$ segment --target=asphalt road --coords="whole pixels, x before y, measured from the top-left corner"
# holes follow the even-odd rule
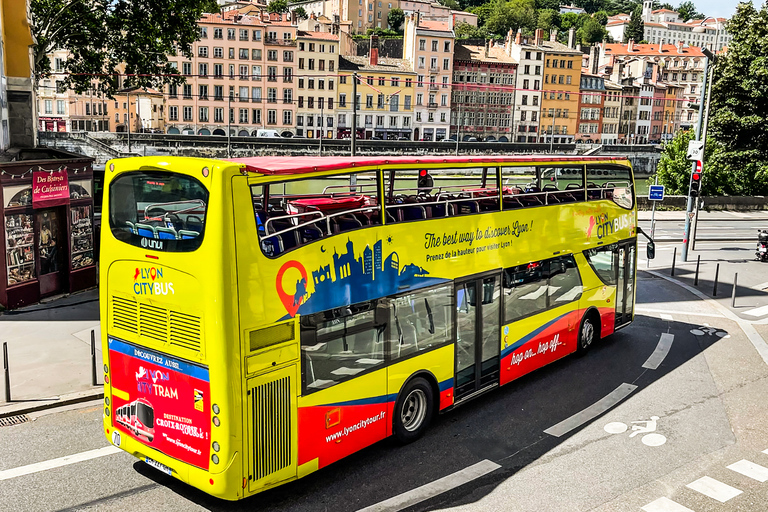
[[[388,439],[301,480],[234,504],[216,500],[164,475],[122,452],[3,480],[4,471],[108,446],[101,432],[100,404],[35,416],[32,422],[0,428],[0,510],[9,511],[86,510],[198,510],[355,511],[399,495],[485,460],[501,466],[486,475],[412,506],[410,510],[440,509],[534,511],[634,511],[665,497],[696,511],[768,510],[766,485],[726,467],[743,459],[768,467],[768,419],[763,403],[768,389],[768,367],[735,322],[724,317],[722,311],[657,275],[641,273],[638,282],[638,315],[632,325],[600,343],[585,357],[569,357],[439,417],[422,440],[403,447]],[[632,389],[627,397],[596,418],[557,438],[545,431],[613,394],[621,387]],[[723,503],[685,486],[707,475],[744,492]],[[655,434],[646,445],[645,434],[630,437],[633,425],[643,425],[657,415]],[[659,348],[669,344],[670,349],[656,369],[651,357]],[[620,423],[629,426],[625,433],[609,433],[605,428],[615,431]]]
[[[747,241],[757,243],[757,229],[768,229],[768,221],[752,218],[749,213],[735,212],[721,212],[721,217],[714,219],[701,220],[696,227],[695,234],[697,240],[736,241]],[[673,220],[661,219],[657,217],[655,223],[654,240],[661,243],[672,241],[682,241],[685,233],[685,220]],[[650,235],[651,231],[651,220],[642,220],[638,223],[642,229]],[[693,224],[691,228],[693,234]]]

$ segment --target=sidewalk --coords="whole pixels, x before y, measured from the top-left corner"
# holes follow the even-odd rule
[[[0,377],[0,418],[53,407],[99,398],[103,396],[103,386],[92,386],[91,331],[95,332],[96,348],[97,376],[100,385],[103,379],[99,321],[98,290],[89,290],[18,310],[3,312],[0,316],[0,343],[7,343],[10,374],[11,403],[5,402],[5,379]]]
[[[716,220],[727,220],[731,221],[738,220],[768,221],[768,210],[744,211],[710,211],[700,210],[698,213],[700,222]],[[663,211],[657,210],[654,215],[655,221],[684,221],[687,212],[682,210],[672,211]],[[652,216],[652,210],[638,210],[638,220],[643,221],[650,221]]]

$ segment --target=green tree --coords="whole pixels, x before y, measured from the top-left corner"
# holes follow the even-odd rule
[[[599,42],[603,40],[607,33],[606,28],[593,18],[589,18],[577,32],[577,38],[584,44],[590,44]]]
[[[637,5],[631,15],[630,21],[625,30],[624,37],[624,43],[628,42],[630,39],[636,42],[643,40],[644,36],[644,23],[642,17],[642,5]]]
[[[620,13],[631,14],[634,10],[637,5],[642,5],[642,2],[635,0],[607,0],[605,10],[610,15],[615,15]]]
[[[535,0],[535,9],[539,10],[546,9],[554,10],[559,13],[560,0]]]
[[[285,13],[289,11],[288,7],[287,0],[271,0],[267,6],[268,12],[273,13]]]
[[[768,5],[764,4],[758,12],[751,3],[741,3],[726,28],[733,36],[726,53],[719,55],[715,67],[711,101],[708,140],[715,140],[723,148],[705,168],[705,179],[709,179],[710,170],[714,168],[731,178],[725,193],[744,195],[768,195]]]
[[[584,9],[588,13],[593,13],[598,11],[604,9],[606,4],[606,0],[575,0],[575,5]]]
[[[495,4],[491,15],[485,25],[486,29],[491,33],[504,37],[510,29],[515,32],[520,28],[529,31],[533,30],[536,24],[535,0],[497,0]]]
[[[550,31],[553,29],[559,29],[560,25],[560,21],[561,17],[559,12],[555,10],[551,9],[543,9],[538,11],[537,22],[537,28],[541,28],[546,31]]]
[[[608,19],[608,14],[604,11],[599,11],[595,13],[591,16],[603,26],[605,27],[607,25]]]
[[[578,15],[574,13],[566,13],[561,16],[560,22],[560,26],[563,33],[567,33],[568,30],[572,27],[579,28],[580,19]]]
[[[308,15],[305,10],[302,6],[299,6],[292,10],[292,11],[298,19],[307,19]]]
[[[478,16],[478,26],[483,27],[487,22],[491,15],[493,14],[494,6],[492,2],[488,2],[481,5],[474,7],[469,8],[468,11]]]
[[[397,8],[390,10],[390,11],[387,17],[387,21],[390,27],[394,30],[400,30],[402,25],[405,20],[405,15],[402,9]]]
[[[461,20],[454,28],[457,39],[491,39],[492,37],[484,27],[477,27]]]
[[[438,0],[439,3],[444,6],[454,10],[461,10],[461,6],[458,1],[454,0]]]
[[[677,9],[677,11],[683,21],[686,21],[702,17],[702,15],[697,12],[696,7],[692,1],[687,0],[682,2],[681,2]]]
[[[694,140],[696,136],[692,130],[684,130],[677,133],[674,138],[665,144],[657,168],[657,174],[660,184],[665,186],[665,193],[671,195],[687,195],[689,190],[692,162],[687,159],[687,152],[689,141]],[[732,190],[729,184],[730,177],[722,172],[722,168],[706,164],[705,169],[705,178],[702,183],[701,195],[710,196],[727,194]],[[711,162],[722,150],[721,144],[708,138],[705,150],[705,162]]]
[[[160,87],[167,83],[180,84],[185,80],[168,61],[168,56],[179,54],[191,59],[192,44],[199,38],[198,21],[204,12],[218,12],[218,6],[209,0],[124,0],[117,2],[106,0],[32,0],[30,4],[31,26],[36,42],[34,49],[35,80],[50,75],[51,64],[48,54],[57,49],[65,50],[69,53],[64,65],[65,85],[79,93],[92,89],[111,97],[121,87]],[[121,85],[119,78],[121,68],[127,76]]]

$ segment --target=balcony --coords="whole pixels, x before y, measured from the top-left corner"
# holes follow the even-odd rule
[[[281,46],[296,47],[296,41],[288,39],[281,39],[267,38],[264,42],[265,45],[272,45]]]
[[[428,109],[436,109],[438,108],[438,104],[435,102],[429,102],[427,106]]]
[[[439,84],[435,83],[430,83],[429,86],[429,90],[438,90],[439,88]]]
[[[438,66],[431,66],[430,64],[429,71],[431,73],[439,73],[440,69]]]

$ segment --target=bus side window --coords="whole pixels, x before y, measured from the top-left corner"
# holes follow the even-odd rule
[[[439,346],[451,340],[452,336],[452,287],[443,285],[433,288],[412,292],[390,299],[389,317],[389,351],[391,359],[396,359]]]
[[[508,268],[504,270],[503,277],[505,323],[510,323],[521,318],[537,313],[546,309],[547,301],[547,281],[545,268],[549,264],[545,261],[539,261]]]
[[[568,255],[552,259],[549,266],[549,288],[548,295],[549,307],[555,307],[580,299],[583,290],[580,276],[576,262],[572,255]]]

